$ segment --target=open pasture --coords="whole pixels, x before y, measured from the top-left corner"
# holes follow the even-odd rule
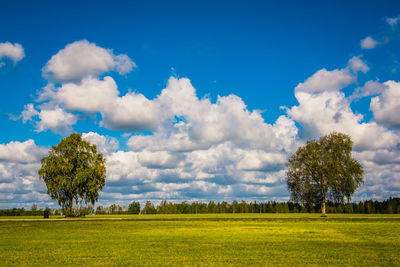
[[[183,219],[178,216],[170,220],[171,215],[146,216],[141,215],[136,217],[155,220],[120,220],[116,221],[100,220],[64,221],[24,221],[0,222],[0,261],[3,266],[28,265],[99,265],[135,265],[139,266],[172,265],[216,265],[220,266],[301,265],[356,265],[360,266],[399,265],[400,237],[400,219],[307,219],[303,218],[281,219],[255,219],[226,217],[222,220],[212,216],[208,219],[199,215],[187,216]],[[188,218],[201,218],[201,220]]]

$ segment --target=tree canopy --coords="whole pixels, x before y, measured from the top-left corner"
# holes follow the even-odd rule
[[[364,182],[364,174],[362,166],[356,159],[352,158],[352,149],[353,143],[349,135],[334,132],[330,134],[322,137],[318,140],[308,140],[305,146],[299,147],[297,151],[288,158],[287,165],[286,179],[288,188],[291,193],[291,199],[296,202],[308,206],[316,204],[321,206],[322,216],[326,211],[325,204],[327,200],[336,203],[343,203],[346,198],[349,202],[354,191]]]
[[[77,133],[73,133],[69,137],[62,139],[60,143],[56,146],[52,146],[47,157],[41,158],[41,167],[38,172],[40,179],[44,181],[47,187],[47,192],[51,198],[57,200],[67,216],[73,216],[73,203],[82,205],[83,202],[93,204],[97,201],[99,192],[105,184],[106,169],[105,164],[105,159],[101,153],[97,153],[96,145],[93,145],[82,139],[81,135]]]
[[[138,202],[133,201],[130,205],[129,203],[128,212],[130,214],[139,214],[140,212],[140,203]]]

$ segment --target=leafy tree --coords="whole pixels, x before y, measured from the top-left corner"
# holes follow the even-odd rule
[[[47,187],[47,192],[51,198],[57,200],[59,204],[63,209],[63,213],[67,216],[71,216],[76,215],[73,210],[73,203],[82,205],[83,202],[93,204],[97,201],[99,192],[105,184],[106,167],[105,166],[105,159],[101,153],[97,153],[96,145],[93,145],[86,141],[82,140],[81,134],[73,133],[69,137],[62,139],[60,143],[56,146],[52,146],[47,157],[41,158],[41,169],[38,171],[40,179],[44,181]]]
[[[231,205],[232,213],[236,213],[238,211],[239,203],[235,200],[234,200]]]
[[[96,214],[106,214],[105,208],[104,207],[100,205],[101,206],[97,206],[95,213]]]
[[[157,212],[156,208],[154,207],[153,203],[150,202],[152,201],[147,201],[145,205],[145,206],[141,212],[143,214],[156,214]]]
[[[30,211],[35,212],[37,211],[37,205],[35,204],[34,203],[31,207]]]
[[[291,199],[296,202],[303,204],[312,209],[315,204],[321,206],[322,217],[326,215],[326,201],[328,200],[334,203],[343,203],[346,197],[349,202],[352,195],[355,191],[364,181],[363,169],[360,163],[356,160],[352,158],[352,146],[353,144],[349,135],[334,132],[322,137],[318,140],[308,140],[305,146],[299,147],[297,151],[289,157],[287,164],[286,180],[288,188],[291,193]]]
[[[117,204],[113,204],[109,206],[108,209],[108,213],[111,214],[121,214],[122,210],[122,207]]]
[[[138,202],[131,202],[133,203],[129,204],[128,211],[129,214],[139,214],[140,212],[140,203]]]

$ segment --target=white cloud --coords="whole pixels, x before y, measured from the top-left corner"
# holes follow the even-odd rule
[[[356,157],[362,161],[368,161],[377,165],[382,165],[399,164],[400,162],[400,151],[396,150],[395,151],[395,147],[390,149],[366,150],[355,153]]]
[[[323,69],[319,71],[305,81],[304,84],[299,84],[296,88],[295,96],[300,104],[287,110],[289,116],[296,121],[302,126],[302,133],[305,138],[318,137],[329,133],[333,131],[338,131],[346,133],[352,136],[356,150],[386,148],[397,145],[400,141],[399,137],[393,132],[381,126],[374,122],[362,122],[364,116],[355,113],[351,110],[350,105],[351,99],[372,94],[381,91],[382,87],[379,83],[370,81],[365,84],[363,88],[358,88],[354,94],[348,99],[339,90],[351,83],[356,81],[356,76],[350,73],[350,70],[355,72],[360,71],[364,72],[368,71],[368,66],[358,57],[354,57],[349,60],[347,67],[341,70],[327,71]]]
[[[158,151],[154,152],[144,150],[146,151],[139,152],[138,155],[138,160],[141,165],[145,167],[158,169],[158,168],[162,169],[167,168],[174,168],[178,167],[179,159],[180,158],[176,156],[169,152],[165,151]]]
[[[117,139],[113,137],[106,136],[100,135],[97,133],[93,132],[89,132],[87,133],[83,133],[82,135],[82,139],[87,141],[97,146],[97,151],[106,155],[110,154],[114,152],[118,149],[119,145],[119,143]]]
[[[224,96],[218,96],[217,103],[211,103],[208,98],[199,99],[196,95],[195,90],[191,84],[189,79],[178,79],[171,77],[168,82],[167,86],[156,100],[162,108],[164,114],[170,114],[182,119],[164,130],[166,135],[171,136],[171,132],[175,133],[176,140],[171,138],[173,142],[184,147],[188,148],[192,145],[197,144],[197,146],[206,148],[212,145],[228,141],[234,142],[236,145],[246,147],[259,147],[273,149],[282,149],[282,144],[277,138],[272,125],[265,123],[259,111],[255,110],[249,111],[240,97],[234,95]]]
[[[162,120],[164,116],[158,105],[141,94],[132,92],[118,98],[110,99],[112,102],[102,107],[101,112],[103,120],[101,125],[102,125],[110,129],[130,131],[145,130],[154,130]]]
[[[251,171],[260,171],[272,169],[272,170],[279,169],[277,170],[283,169],[286,161],[286,155],[281,153],[268,153],[264,151],[260,150],[255,150],[251,151],[243,151],[243,156],[236,167],[240,170]]]
[[[35,109],[33,104],[31,103],[24,106],[24,110],[22,111],[21,116],[23,123],[27,123],[25,122],[32,120],[32,118],[40,114],[39,113],[36,109]]]
[[[117,96],[120,95],[113,77],[107,76],[102,80],[90,77],[84,78],[81,83],[66,83],[58,88],[51,87],[42,92],[41,99],[49,99],[57,105],[62,106],[71,111],[81,111],[89,114],[93,114],[98,112],[102,114],[102,119],[101,125],[107,128],[111,129],[131,131],[136,130],[150,130],[155,129],[160,122],[165,118],[160,109],[158,104],[148,99],[142,94],[131,92],[121,97]]]
[[[397,145],[399,141],[399,137],[392,132],[373,122],[366,123],[360,121],[364,118],[359,114],[354,114],[350,107],[349,102],[345,97],[343,93],[337,92],[327,92],[316,95],[301,92],[296,94],[296,97],[299,102],[299,106],[295,106],[288,110],[289,115],[303,126],[304,133],[309,137],[315,137],[329,133],[333,131],[339,131],[351,135],[355,144],[357,149],[374,149],[391,147]]]
[[[354,153],[354,157],[359,160],[364,168],[365,174],[365,183],[358,191],[355,196],[361,199],[369,199],[372,197],[378,199],[386,199],[390,197],[397,196],[400,194],[400,184],[398,178],[400,175],[400,170],[399,166],[400,160],[400,151],[395,148],[388,149],[368,150]]]
[[[316,93],[330,91],[338,91],[353,83],[357,82],[357,73],[360,72],[365,73],[369,71],[369,67],[365,62],[361,60],[361,56],[353,56],[348,62],[346,67],[342,69],[337,69],[329,71],[324,68],[318,71],[304,81],[304,83],[299,83],[295,89],[295,92],[301,92]]]
[[[259,111],[250,111],[239,97],[233,95],[219,97],[214,104],[207,98],[199,99],[189,79],[170,78],[166,87],[156,99],[149,100],[161,110],[166,119],[154,131],[152,135],[134,135],[126,142],[132,151],[127,152],[119,151],[110,155],[107,160],[107,169],[111,187],[122,185],[132,188],[126,192],[134,193],[136,198],[164,199],[232,199],[239,195],[247,198],[271,198],[275,190],[261,184],[271,183],[271,187],[284,185],[282,172],[288,151],[292,151],[298,146],[297,129],[294,122],[286,116],[281,116],[274,125],[266,124]],[[111,189],[107,192],[117,192],[125,189]],[[259,195],[257,191],[271,194]],[[247,183],[259,184],[253,187]],[[112,197],[122,198],[122,196],[112,195]],[[174,185],[179,185],[180,190]]]
[[[264,192],[275,191],[264,186],[250,186],[246,183],[264,184],[269,183],[274,186],[285,182],[281,179],[287,152],[292,151],[298,146],[297,131],[294,121],[283,115],[272,125],[266,123],[258,110],[249,111],[240,97],[234,95],[220,96],[214,104],[207,98],[198,99],[195,89],[187,78],[178,79],[171,77],[159,96],[151,100],[136,92],[130,92],[120,97],[114,81],[111,77],[106,77],[102,80],[87,76],[79,83],[63,83],[60,88],[50,87],[46,90],[44,99],[49,99],[52,104],[44,106],[39,115],[38,130],[51,129],[58,132],[69,130],[58,128],[74,124],[77,116],[65,112],[64,108],[69,110],[90,113],[99,112],[102,116],[102,125],[108,128],[129,130],[152,129],[153,135],[134,135],[128,141],[128,145],[133,151],[116,151],[117,141],[92,132],[83,134],[84,139],[96,144],[107,157],[107,177],[108,185],[105,194],[123,199],[126,193],[134,193],[138,197],[161,198],[172,197],[178,199],[209,197],[214,194],[216,198],[233,197],[239,193],[247,197],[257,188]],[[73,117],[62,123],[57,119],[68,117],[65,113]],[[43,112],[49,112],[50,116],[44,116]],[[113,194],[122,190],[124,194]]]
[[[20,44],[16,43],[13,44],[9,42],[4,42],[6,43],[0,43],[0,59],[4,57],[11,59],[14,63],[15,64],[19,61],[23,59],[25,55],[23,47]],[[4,66],[4,63],[0,66],[0,67]]]
[[[81,111],[89,113],[94,113],[106,108],[116,101],[119,93],[117,89],[117,86],[113,78],[106,76],[102,81],[91,77],[84,78],[80,84],[68,83],[63,84],[61,88],[58,88],[54,94],[53,98],[57,103],[64,104],[67,109]]]
[[[295,88],[296,92],[304,91],[303,92],[315,93],[327,91],[337,91],[342,89],[348,85],[354,83],[356,80],[356,76],[351,73],[348,69],[337,69],[329,71],[324,68],[317,72],[307,79],[306,79],[304,83],[299,83],[297,87]]]
[[[131,152],[118,151],[108,156],[106,161],[107,175],[107,181],[113,183],[121,181],[119,180],[124,180],[129,179],[131,184],[134,183],[140,182],[148,177],[148,173],[141,166],[137,158],[137,153]]]
[[[29,208],[34,203],[39,205],[40,207],[49,206],[57,207],[56,202],[49,199],[48,195],[46,193],[46,187],[44,183],[39,180],[37,172],[40,167],[40,163],[35,162],[31,163],[20,163],[0,162],[0,170],[4,168],[7,170],[7,176],[0,177],[0,208],[23,207]]]
[[[348,67],[353,71],[356,72],[361,71],[362,73],[366,73],[369,71],[369,67],[368,66],[365,62],[361,60],[361,56],[355,56],[351,58],[348,63]]]
[[[45,114],[48,118],[52,113],[52,119],[56,116],[57,120],[53,119],[48,123],[42,122],[38,123],[37,131],[43,131],[50,127],[54,130],[59,128],[61,121],[57,123],[60,119],[60,110],[78,111],[90,114],[101,113],[103,118],[100,125],[113,129],[132,131],[154,129],[160,121],[160,113],[156,105],[141,94],[129,93],[120,98],[116,83],[110,75],[101,79],[97,76],[115,69],[120,74],[125,74],[131,71],[136,65],[126,54],[114,55],[112,50],[102,48],[85,40],[69,44],[50,59],[42,70],[44,75],[50,82],[41,90],[37,102],[50,101],[45,104],[46,110],[38,116],[42,119]],[[69,113],[65,119],[66,125],[63,130],[71,130],[71,125],[76,122],[76,117]],[[20,116],[24,118],[32,118],[31,113],[26,112]],[[61,83],[61,86],[56,86],[55,83]],[[56,110],[51,109],[56,106]]]
[[[349,101],[351,101],[354,99],[361,99],[359,98],[370,96],[379,94],[383,92],[387,87],[387,85],[380,83],[377,81],[368,81],[361,87],[356,88],[352,95],[349,97]]]
[[[49,109],[51,110],[43,109],[40,111],[39,116],[40,121],[36,122],[36,131],[39,132],[45,131],[49,129],[56,133],[64,134],[68,133],[72,131],[71,125],[75,124],[77,120],[77,116],[73,114],[66,112],[61,108],[57,107],[54,109]]]
[[[374,122],[362,122],[363,116],[359,114],[354,114],[350,107],[350,103],[341,92],[326,92],[318,94],[311,94],[303,92],[297,92],[296,95],[299,105],[295,106],[288,110],[288,114],[296,121],[302,125],[304,134],[308,137],[316,137],[327,134],[333,131],[337,131],[350,134],[358,150],[367,149],[375,149],[396,146],[400,141],[397,135]]]
[[[362,40],[361,39],[360,45],[362,49],[372,49],[376,47],[376,46],[380,44],[380,42],[376,41],[376,40],[369,36],[367,36],[367,37]]]
[[[372,110],[375,118],[377,122],[381,123],[390,127],[400,128],[400,83],[393,81],[388,81],[384,83],[386,87],[382,93],[382,94],[371,99],[370,109]]]
[[[163,199],[194,200],[198,199],[229,200],[239,197],[263,199],[271,199],[277,187],[281,188],[284,184],[284,164],[287,156],[283,153],[272,153],[261,150],[249,150],[238,148],[229,141],[206,149],[183,152],[155,151],[126,152],[120,151],[114,153],[107,158],[107,165],[108,193],[120,193],[120,195],[107,195],[121,200],[127,193],[138,199],[149,199],[158,200]]]
[[[129,73],[136,65],[127,55],[114,55],[112,50],[103,48],[91,43],[86,40],[82,40],[69,44],[52,57],[43,68],[42,71],[44,76],[51,81],[60,83],[71,82],[78,82],[88,76],[97,76],[109,71],[116,70],[121,74]]]
[[[114,79],[109,76],[99,77],[103,73],[113,70],[123,74],[134,68],[134,63],[125,55],[115,56],[112,52],[85,41],[80,41],[69,45],[54,56],[43,69],[45,76],[52,79],[39,96],[38,102],[48,101],[39,105],[40,112],[31,104],[26,105],[21,117],[25,122],[38,116],[37,131],[51,130],[59,133],[68,132],[78,119],[76,111],[91,115],[98,112],[102,118],[100,125],[113,130],[135,131],[150,130],[152,134],[132,135],[127,142],[128,151],[120,151],[117,139],[92,132],[82,134],[84,139],[97,145],[99,151],[106,156],[107,184],[101,195],[101,201],[115,202],[148,199],[193,200],[271,199],[287,199],[284,165],[288,154],[293,152],[310,137],[316,138],[334,131],[338,131],[350,134],[355,142],[355,154],[366,166],[367,183],[358,193],[370,195],[374,192],[380,192],[384,195],[391,190],[385,183],[394,181],[382,166],[387,166],[394,173],[400,173],[395,168],[400,153],[396,149],[400,141],[397,133],[380,125],[383,120],[364,122],[362,115],[352,111],[350,105],[351,99],[382,93],[377,100],[381,106],[377,114],[392,105],[385,94],[396,100],[397,95],[386,88],[390,85],[370,81],[356,90],[352,97],[347,98],[340,90],[357,81],[358,72],[366,73],[370,69],[360,56],[351,58],[346,67],[329,71],[323,68],[297,86],[295,94],[299,104],[287,109],[287,115],[282,115],[272,125],[265,122],[260,111],[249,109],[241,98],[235,95],[219,96],[215,102],[206,97],[199,97],[189,79],[171,77],[166,86],[156,98],[150,99],[138,92],[129,92],[121,96]],[[0,173],[10,178],[0,188],[15,190],[26,190],[34,184],[35,174],[22,179],[23,168],[20,163],[0,162]],[[35,185],[35,197],[42,198],[40,188]],[[24,197],[28,198],[33,196],[24,192]],[[96,56],[96,60],[91,60],[91,56]],[[56,81],[62,85],[52,84]]]
[[[114,59],[117,72],[121,75],[127,74],[128,73],[132,71],[132,69],[136,67],[136,65],[127,55],[123,54],[119,55],[114,56]]]
[[[0,161],[7,162],[27,163],[32,162],[36,162],[47,153],[47,149],[40,147],[36,146],[34,140],[30,139],[24,142],[15,141],[5,144],[0,144]]]

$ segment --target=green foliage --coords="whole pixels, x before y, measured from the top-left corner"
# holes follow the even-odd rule
[[[122,206],[122,207],[117,204],[112,204],[110,205],[105,207],[101,206],[98,206],[96,209],[95,214],[128,214],[128,207],[124,206]]]
[[[32,212],[36,212],[38,209],[36,204],[33,204],[31,207],[30,211]]]
[[[44,218],[49,218],[49,217],[51,213],[51,209],[47,207],[46,207],[44,211]]]
[[[138,202],[133,201],[130,205],[129,203],[128,210],[128,214],[139,214],[140,212],[140,203]]]
[[[368,200],[357,203],[339,203],[327,202],[327,212],[332,214],[336,213],[357,214],[400,214],[400,198],[391,198],[381,201]],[[232,204],[225,201],[216,203],[212,200],[208,204],[197,202],[189,203],[185,201],[180,203],[175,203],[164,201],[155,207],[150,208],[152,213],[147,214],[154,214],[154,208],[156,214],[194,214],[200,210],[200,214],[212,214],[231,213],[234,217],[240,213],[233,213]],[[312,209],[307,209],[306,207],[293,202],[285,202],[281,203],[273,201],[263,202],[248,202],[242,201],[241,206],[245,205],[248,207],[241,210],[248,212],[241,214],[247,214],[246,216],[257,213],[281,214],[286,213],[284,216],[288,216],[288,213],[306,213],[307,216],[312,215],[308,212],[320,212],[319,207]],[[121,207],[117,204],[113,204],[105,207],[101,206],[97,206],[95,214],[100,215],[122,215],[129,214],[129,207],[123,206]],[[0,209],[0,216],[42,216],[44,210],[40,209],[33,211],[22,208]],[[88,214],[93,214],[93,206],[88,205],[77,210],[79,213]],[[61,211],[57,209],[51,209],[51,215],[61,215]],[[132,202],[131,205],[135,203],[137,208],[136,213],[130,213],[135,215],[140,209],[139,202]],[[148,209],[153,204],[148,204]]]
[[[157,213],[157,209],[155,208],[153,203],[150,202],[152,201],[147,201],[145,205],[145,206],[141,212],[141,214],[155,214]]]
[[[352,142],[350,136],[340,133],[334,132],[330,134],[322,137],[318,140],[309,140],[304,147],[299,147],[297,151],[289,157],[287,164],[286,180],[288,188],[291,193],[291,199],[306,206],[310,209],[314,209],[314,205],[322,206],[322,213],[325,214],[325,204],[327,200],[336,203],[343,203],[345,198],[350,201],[352,195],[355,191],[364,181],[363,177],[364,175],[362,166],[358,161],[352,158]]]
[[[73,133],[69,137],[62,139],[58,145],[51,148],[48,156],[41,159],[41,169],[38,171],[40,179],[44,181],[47,187],[47,192],[51,198],[57,200],[59,204],[63,209],[66,216],[74,216],[79,215],[80,212],[73,209],[73,204],[82,205],[83,202],[93,204],[97,201],[99,192],[105,184],[105,176],[106,174],[105,161],[102,154],[97,152],[96,146],[82,139],[81,134]]]

